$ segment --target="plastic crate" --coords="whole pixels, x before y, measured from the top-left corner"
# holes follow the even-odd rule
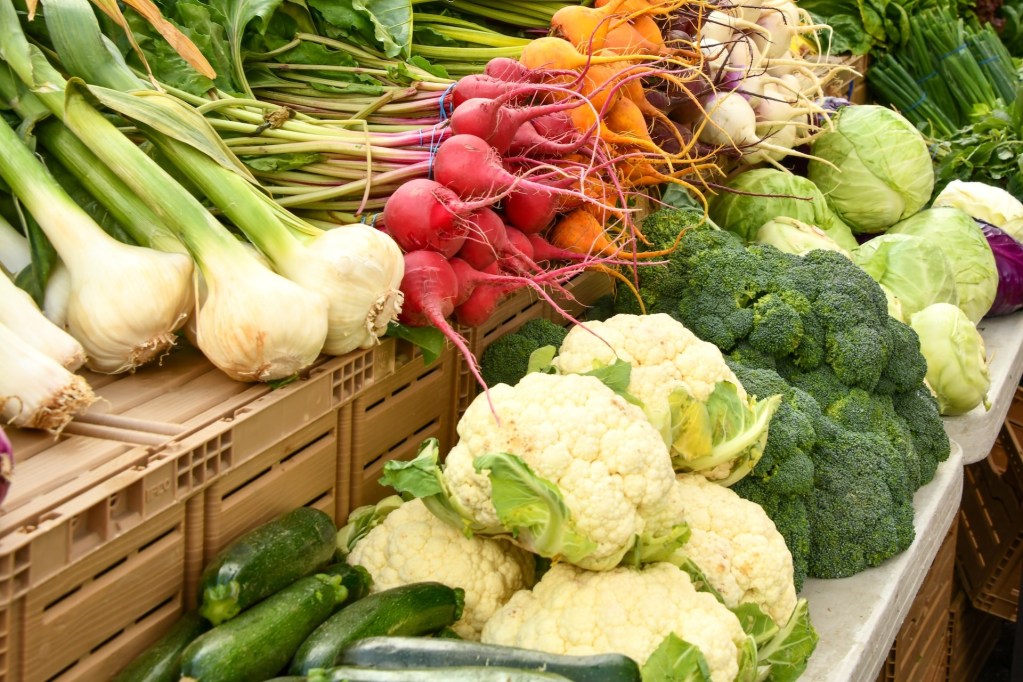
[[[1019,522],[1023,515],[1023,448],[1020,443],[1023,432],[1010,415],[999,435],[987,459],[964,467],[964,491],[959,516],[959,543],[957,551],[957,569],[965,591],[977,609],[1011,621],[1016,621],[1021,567],[1023,563],[1023,525]],[[1021,394],[1017,392],[1012,409],[1017,416],[1020,410]]]
[[[951,604],[954,573],[956,538],[956,528],[953,524],[937,553],[906,617],[902,624],[877,680],[881,682],[942,682],[947,678],[948,662],[947,656],[949,632],[948,627],[948,615]]]
[[[314,506],[336,517],[335,495],[338,461],[338,419],[333,411],[311,422],[293,421],[296,430],[283,438],[267,439],[257,452],[241,452],[236,449],[229,455],[238,462],[205,488],[203,534],[203,563],[209,562],[224,546],[245,532],[299,506]],[[209,434],[202,432],[196,436],[210,435],[212,443],[229,446],[230,434]]]
[[[29,558],[62,568],[0,608],[0,682],[108,679],[156,639],[184,612],[187,585],[195,585],[198,575],[188,576],[187,556],[195,554],[198,540],[188,535],[189,513],[201,512],[201,495],[154,509],[146,496],[145,475],[133,482],[122,480],[118,492],[110,492],[116,481],[110,480],[96,496],[100,501],[89,506],[85,500],[78,501],[78,512],[63,527],[67,535],[48,533],[52,540],[70,540],[70,547],[57,542],[39,545]],[[97,550],[77,559],[66,551],[95,533],[113,535]]]
[[[1003,621],[997,617],[979,610],[974,607],[959,580],[954,580],[951,605],[948,615],[948,682],[974,682],[979,679],[987,660],[997,644]]]
[[[425,365],[421,355],[408,343],[391,341],[395,355],[395,371],[392,376],[371,386],[356,398],[351,407],[351,414],[339,413],[339,420],[350,422],[350,439],[344,442],[340,461],[350,465],[350,493],[348,502],[350,509],[377,501],[390,493],[377,483],[385,462],[392,460],[407,460],[413,458],[423,440],[433,437],[440,439],[442,451],[446,452],[452,441],[454,412],[452,402],[456,378],[456,351],[448,347],[432,364]]]

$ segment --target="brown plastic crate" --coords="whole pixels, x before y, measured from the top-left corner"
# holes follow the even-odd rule
[[[953,523],[938,551],[902,624],[877,680],[881,682],[940,682],[945,680],[947,675],[948,627],[948,615],[951,603],[954,572],[956,537],[956,527]]]
[[[195,539],[189,538],[187,513],[197,509],[191,500],[174,503],[150,515],[138,508],[145,496],[140,488],[129,486],[119,495],[110,497],[104,515],[96,508],[90,510],[93,517],[104,516],[106,525],[127,525],[129,529],[104,543],[101,548],[37,584],[9,604],[0,607],[0,682],[108,679],[166,631],[182,613],[186,603],[185,584],[196,582],[197,576],[187,577],[187,555],[194,551]],[[50,557],[58,565],[60,557]]]
[[[456,351],[449,347],[431,365],[424,364],[422,357],[406,343],[395,343],[396,370],[392,376],[371,386],[354,400],[350,416],[340,415],[342,421],[350,419],[351,428],[350,439],[344,441],[340,461],[350,465],[350,484],[349,509],[377,501],[390,493],[377,483],[385,462],[392,460],[407,460],[413,458],[423,440],[433,437],[440,439],[442,453],[451,447],[454,414],[452,399],[456,383]]]
[[[277,516],[300,506],[314,506],[334,517],[338,459],[338,418],[333,411],[311,422],[294,420],[295,431],[282,438],[267,438],[258,452],[246,453],[221,476],[212,481],[205,489],[203,536],[203,563],[208,562],[226,545],[243,533]]]
[[[978,680],[989,657],[998,642],[1003,621],[997,617],[979,610],[974,607],[958,579],[954,581],[951,607],[948,614],[948,682],[973,682]]]
[[[964,491],[959,516],[959,545],[957,551],[957,568],[964,589],[977,609],[1011,621],[1016,621],[1021,567],[1023,563],[1023,525],[1019,522],[1023,515],[1023,450],[1020,443],[1021,432],[1010,418],[1003,427],[987,459],[964,467]],[[1018,393],[1012,408],[1017,410],[1020,397]]]

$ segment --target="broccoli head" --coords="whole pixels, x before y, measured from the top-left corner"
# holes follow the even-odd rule
[[[769,369],[773,370],[776,369],[776,361],[774,357],[766,354],[755,348],[746,340],[739,342],[725,358],[730,364],[734,362],[748,368]]]
[[[810,512],[812,520],[810,544],[809,575],[819,578],[835,578],[846,577],[877,565],[907,548],[914,538],[912,498],[900,452],[881,435],[846,430],[836,423],[818,433],[818,442],[811,455],[814,461],[815,483]]]
[[[880,378],[873,391],[887,394],[912,391],[921,386],[927,371],[926,361],[920,350],[919,336],[913,328],[893,318],[889,318],[889,345],[888,360],[881,372]]]
[[[803,319],[810,314],[810,305],[807,299],[796,291],[781,291],[776,293],[769,293],[759,298],[753,305],[753,322],[752,329],[747,339],[752,347],[770,356],[784,356],[792,354],[800,344],[805,334]]]
[[[779,373],[793,385],[811,396],[823,410],[847,394],[850,390],[848,386],[841,382],[834,370],[829,365],[821,365],[815,369],[807,371],[802,371],[791,363],[779,362]]]
[[[518,331],[499,338],[485,349],[480,359],[481,375],[489,387],[500,383],[515,385],[526,374],[530,355],[539,348],[546,346],[560,347],[568,331],[546,319],[534,319],[523,324]]]
[[[939,414],[936,399],[924,385],[915,390],[893,395],[892,402],[895,411],[905,423],[909,431],[918,465],[917,487],[924,485],[933,479],[938,464],[948,458],[950,453],[950,442]]]
[[[553,346],[557,349],[562,345],[568,332],[567,329],[554,323],[546,319],[540,318],[527,321],[514,333],[536,342],[538,348],[546,346]]]
[[[660,250],[672,248],[677,242],[681,233],[685,230],[705,223],[705,215],[703,211],[695,208],[665,208],[654,212],[645,217],[640,224],[640,230],[650,245],[649,250]]]

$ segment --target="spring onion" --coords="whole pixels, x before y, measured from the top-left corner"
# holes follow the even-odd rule
[[[27,239],[21,234],[0,215],[0,267],[10,275],[15,275],[31,263],[31,252]]]
[[[43,429],[57,433],[79,412],[95,401],[95,396],[84,378],[71,372],[23,339],[4,324],[0,324],[0,365],[5,369],[0,374],[0,421],[20,427]]]
[[[85,351],[80,343],[45,317],[27,292],[19,288],[5,276],[0,275],[0,324],[4,324],[32,346],[53,359],[72,372],[85,363]]]

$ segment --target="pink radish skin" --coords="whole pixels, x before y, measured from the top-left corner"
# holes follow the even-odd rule
[[[522,240],[517,242],[510,240],[510,230],[498,214],[490,209],[483,209],[472,216],[469,223],[469,235],[457,255],[478,271],[483,271],[496,262],[516,273],[531,273],[539,270],[538,266],[533,262],[527,251],[520,248]]]
[[[436,180],[456,193],[459,197],[491,197],[502,196],[517,188],[551,192],[585,197],[579,192],[559,189],[510,174],[503,166],[500,153],[485,141],[473,135],[462,134],[453,136],[439,146],[434,161],[434,176]]]
[[[506,227],[505,231],[508,243],[514,251],[528,259],[529,263],[533,265],[534,268],[538,269],[533,261],[534,254],[532,245],[527,235],[521,231],[513,227]]]
[[[451,130],[456,135],[467,134],[476,136],[486,141],[502,153],[508,150],[520,126],[536,117],[576,108],[584,102],[583,98],[574,99],[570,101],[544,105],[516,107],[507,106],[506,102],[513,98],[514,91],[498,98],[475,98],[469,99],[456,106],[451,116]]]
[[[493,58],[485,65],[484,74],[493,78],[509,82],[517,82],[521,83],[530,82],[543,82],[545,72],[530,69],[517,60],[509,58]]]
[[[467,300],[455,309],[455,318],[460,325],[475,327],[483,324],[492,316],[503,297],[522,286],[513,284],[489,284],[482,286],[477,286]]]
[[[557,247],[552,244],[538,234],[526,235],[533,250],[533,258],[538,263],[548,263],[554,261],[567,261],[571,262],[589,259],[588,255],[580,254]]]
[[[399,186],[385,204],[383,217],[389,233],[406,253],[423,249],[439,252],[446,257],[452,257],[464,244],[468,229],[466,218],[475,211],[494,203],[495,198],[474,202],[463,202],[456,193],[434,181],[421,178],[411,180]]]
[[[531,121],[524,121],[517,129],[509,145],[508,151],[512,154],[526,156],[545,156],[562,157],[575,153],[591,141],[593,132],[584,135],[576,134],[575,139],[570,139],[565,142],[559,142],[542,135]]]
[[[522,83],[500,79],[484,75],[471,75],[463,77],[456,83],[451,92],[451,100],[455,111],[469,100],[478,98],[487,99],[497,99],[505,96],[514,91],[521,91],[520,98],[525,99],[528,94],[527,90],[522,90]]]
[[[538,134],[548,139],[557,141],[566,138],[571,138],[579,134],[569,115],[565,112],[554,112],[537,117],[531,121]]]
[[[509,224],[527,234],[538,234],[552,225],[559,211],[560,205],[559,198],[549,191],[526,190],[516,189],[507,196],[502,205],[502,210],[505,218]]]

